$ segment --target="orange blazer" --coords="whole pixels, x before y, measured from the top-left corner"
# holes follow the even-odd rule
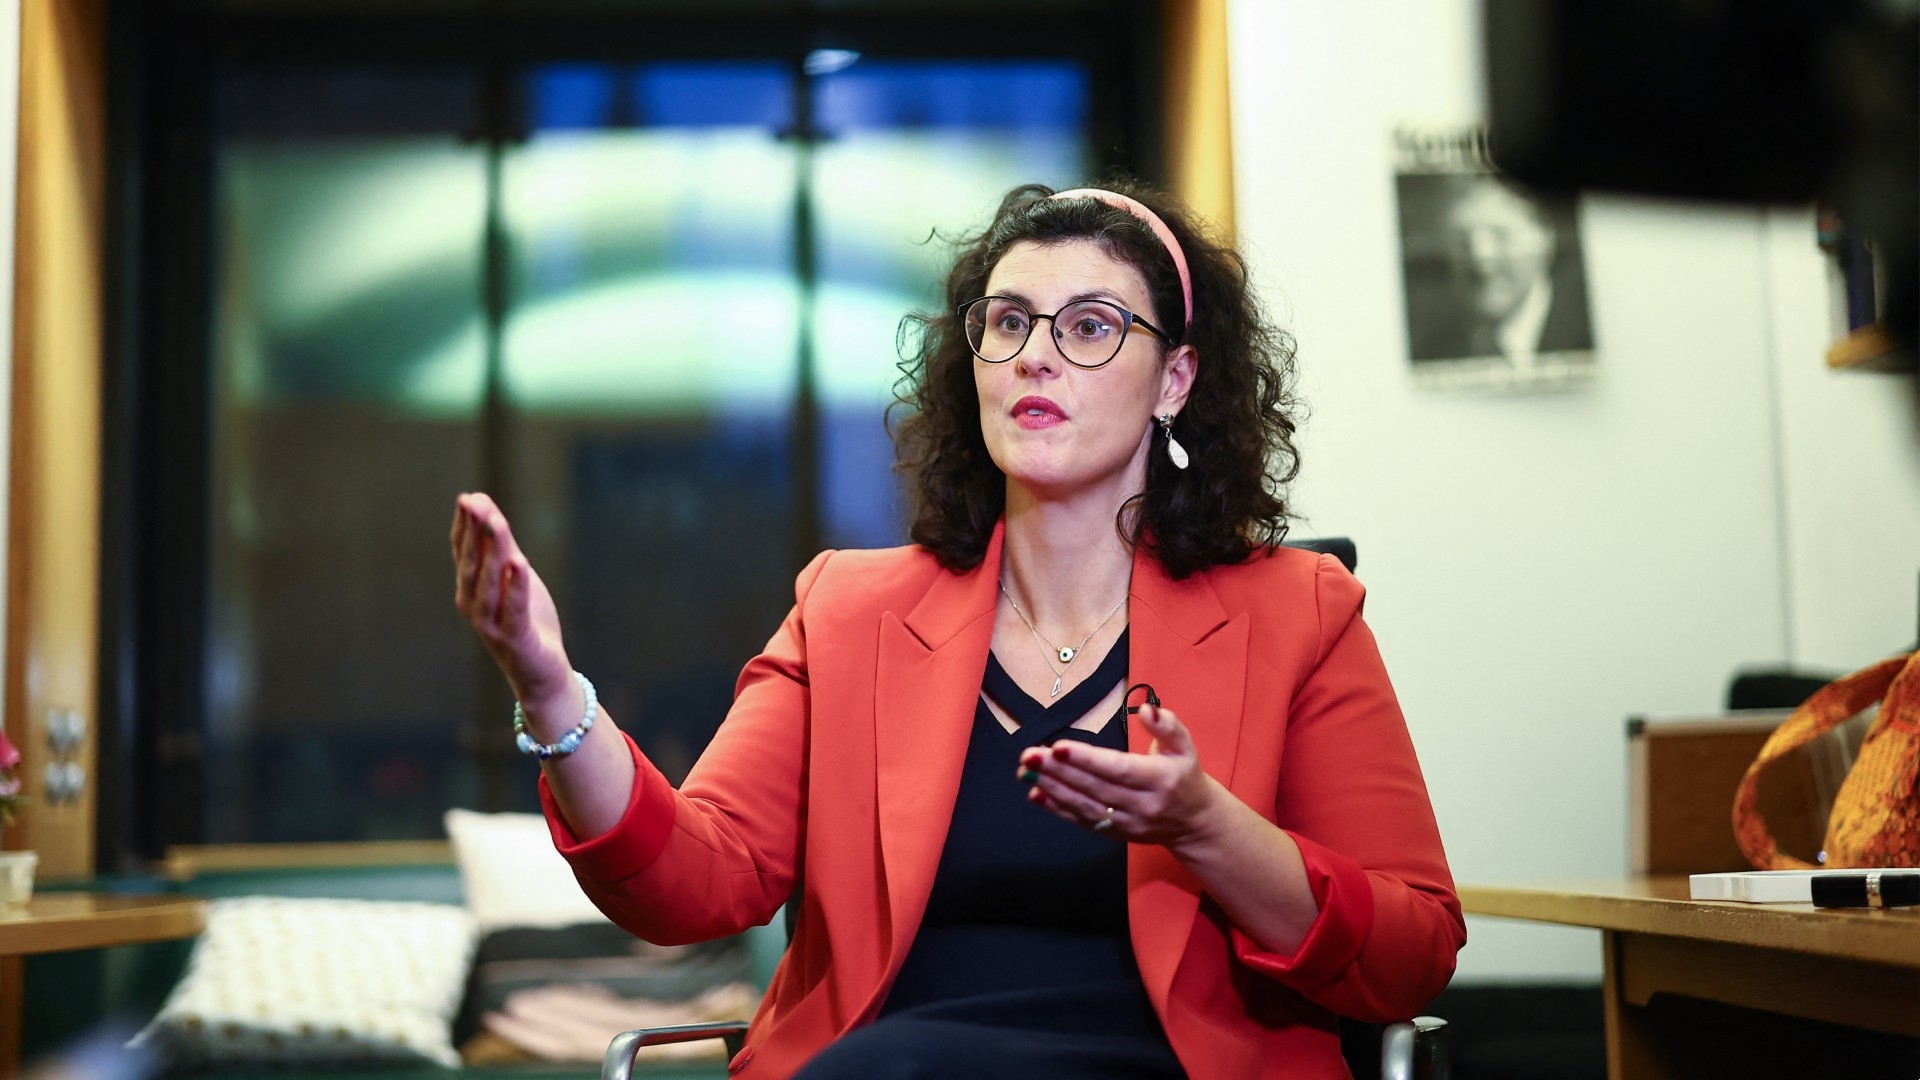
[[[730,1070],[752,1078],[786,1078],[837,1036],[874,1019],[907,954],[927,904],[954,805],[993,628],[1002,532],[996,529],[980,569],[955,575],[920,548],[822,553],[797,578],[797,603],[763,652],[744,668],[729,715],[678,791],[635,749],[638,777],[624,818],[609,832],[581,843],[568,829],[542,780],[541,796],[555,841],[589,895],[616,923],[652,943],[710,940],[770,921],[804,870],[795,934]],[[1192,733],[1202,768],[1299,842],[1320,915],[1293,955],[1264,952],[1204,896],[1197,879],[1162,846],[1133,844],[1128,851],[1128,907],[1132,941],[1146,990],[1183,1065],[1191,1077],[1347,1077],[1338,1042],[1337,1015],[1384,1023],[1413,1015],[1447,984],[1466,932],[1410,738],[1371,634],[1360,618],[1363,588],[1333,557],[1282,549],[1174,582],[1149,555],[1136,555],[1131,584],[1129,682],[1149,682]],[[1133,724],[1129,748],[1145,753],[1150,739]]]

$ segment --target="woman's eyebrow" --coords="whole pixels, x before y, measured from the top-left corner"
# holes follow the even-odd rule
[[[1127,304],[1126,300],[1113,290],[1101,288],[1079,292],[1071,296],[1062,304],[1062,308],[1077,303],[1090,300],[1098,300],[1108,302],[1124,308]],[[1028,296],[1016,290],[1010,289],[1002,289],[989,294],[1007,297],[1018,301],[1032,311],[1038,311],[1038,305]]]

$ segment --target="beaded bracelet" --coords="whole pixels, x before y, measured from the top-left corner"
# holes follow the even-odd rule
[[[545,760],[574,753],[593,726],[597,710],[597,694],[594,686],[586,676],[575,670],[574,675],[578,680],[585,696],[585,715],[579,725],[551,744],[540,744],[533,739],[526,729],[526,718],[521,703],[515,701],[513,729],[516,737],[516,744],[521,752]]]

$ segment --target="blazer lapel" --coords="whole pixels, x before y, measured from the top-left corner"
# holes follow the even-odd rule
[[[1174,582],[1152,556],[1138,550],[1133,571],[1130,610],[1130,683],[1151,683],[1162,702],[1192,734],[1202,769],[1224,785],[1230,786],[1238,747],[1246,674],[1249,625],[1246,614],[1229,619],[1205,573]],[[1162,846],[1131,845],[1128,862],[1130,926],[1138,964],[1149,995],[1165,1015],[1167,996],[1197,913],[1200,891],[1199,881]],[[1153,740],[1137,722],[1128,728],[1129,750],[1146,754]]]
[[[903,619],[892,611],[882,614],[875,686],[878,824],[889,934],[889,974],[897,969],[925,911],[954,808],[992,635],[1003,526],[996,527],[981,565],[967,574],[939,573],[925,595]],[[862,1014],[877,1006],[880,986]]]

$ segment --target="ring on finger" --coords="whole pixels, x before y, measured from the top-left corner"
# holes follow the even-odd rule
[[[1114,815],[1115,811],[1112,806],[1107,806],[1101,819],[1091,825],[1092,832],[1101,833],[1110,830],[1114,825]]]

